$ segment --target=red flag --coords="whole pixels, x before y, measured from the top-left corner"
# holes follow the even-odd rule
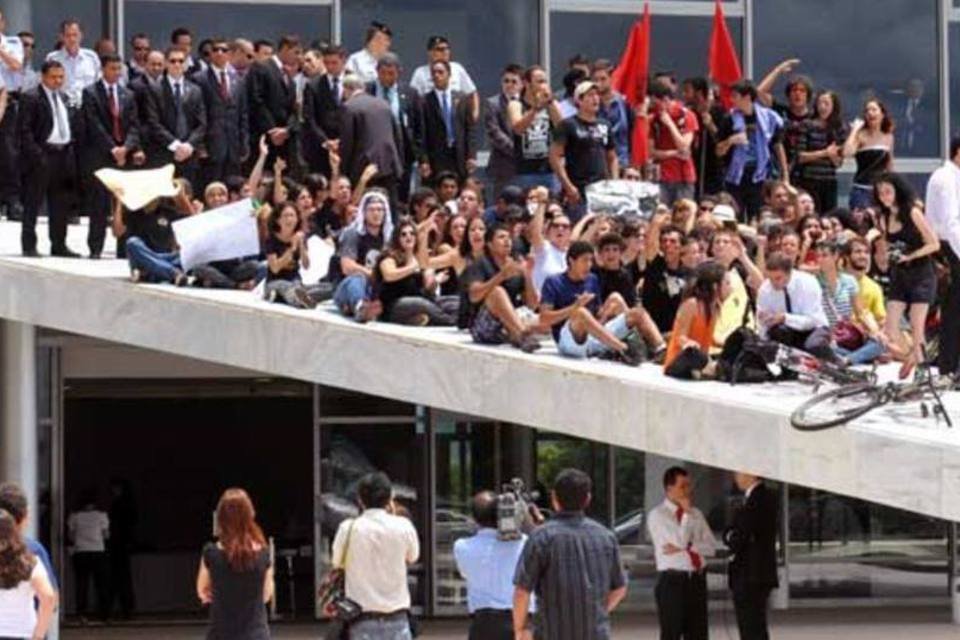
[[[651,37],[649,4],[645,2],[643,17],[632,26],[623,54],[611,78],[613,88],[624,96],[630,107],[635,109],[641,106],[646,98],[649,73],[650,43]],[[631,142],[631,161],[636,166],[644,166],[648,157],[648,125],[646,116],[638,116],[634,124],[633,134]]]
[[[730,86],[740,80],[742,76],[739,58],[726,25],[721,0],[716,0],[714,20],[709,46],[708,62],[709,76],[720,88],[720,100],[725,108],[731,108]]]

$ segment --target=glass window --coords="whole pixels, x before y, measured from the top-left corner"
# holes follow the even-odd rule
[[[55,47],[60,28],[61,21],[68,17],[79,19],[84,34],[83,45],[91,49],[102,34],[103,25],[102,0],[30,0],[29,4],[30,28],[36,36],[36,48],[34,62],[34,67],[38,70],[44,56]],[[20,27],[11,21],[11,26]]]
[[[465,3],[459,0],[406,0],[402,2],[383,0],[342,0],[342,41],[350,52],[362,49],[365,31],[373,19],[390,26],[394,34],[393,49],[401,58],[405,69],[405,77],[409,78],[416,67],[426,63],[426,42],[430,35],[444,35],[451,41],[453,59],[466,67],[482,95],[495,94],[499,88],[499,75],[502,67],[509,63],[528,65],[537,61],[539,49],[539,3],[535,0],[489,0]],[[490,38],[495,33],[495,44]]]
[[[550,15],[550,48],[552,79],[558,87],[567,68],[567,61],[576,54],[581,53],[592,59],[607,58],[615,63],[619,60],[635,17],[623,14],[597,14],[581,12],[555,12]],[[713,18],[705,16],[658,16],[652,13],[651,18],[652,43],[650,71],[667,70],[674,71],[678,78],[706,75],[707,69],[707,51]],[[736,46],[741,42],[742,19],[727,17],[727,23]]]
[[[865,97],[876,96],[885,103],[897,126],[895,156],[939,157],[939,110],[937,0],[919,0],[912,2],[886,3],[880,12],[874,0],[850,0],[840,3],[829,0],[810,0],[800,3],[789,0],[765,0],[754,4],[755,28],[755,70],[758,79],[779,62],[788,58],[799,58],[802,62],[797,72],[810,75],[818,86],[838,91],[847,121],[858,115]],[[782,100],[784,83],[780,81],[774,94]],[[829,14],[830,20],[813,19]]]
[[[125,41],[134,33],[143,32],[149,36],[154,47],[163,48],[167,45],[172,30],[179,26],[188,25],[194,33],[194,47],[202,39],[213,36],[221,36],[229,38],[242,36],[251,40],[264,38],[275,42],[280,35],[290,33],[299,35],[305,45],[317,39],[325,40],[330,38],[331,7],[325,6],[263,2],[259,4],[224,2],[172,2],[165,0],[128,0],[124,6]]]
[[[584,471],[592,480],[592,499],[586,514],[602,523],[608,523],[610,519],[607,476],[609,446],[582,439],[570,437],[548,432],[537,432],[536,441],[536,471],[537,489],[541,496],[540,506],[552,509],[549,499],[549,491],[557,475],[564,469],[572,467]]]

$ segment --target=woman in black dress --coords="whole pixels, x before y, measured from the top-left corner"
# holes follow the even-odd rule
[[[265,604],[273,599],[274,587],[270,554],[262,531],[256,522],[253,504],[244,490],[232,488],[225,491],[218,504],[216,514],[218,543],[207,543],[203,550],[197,580],[197,592],[201,603],[210,605],[210,624],[207,635],[207,640],[270,640],[270,635]]]

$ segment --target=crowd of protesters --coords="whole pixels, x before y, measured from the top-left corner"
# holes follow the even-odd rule
[[[644,105],[633,110],[612,87],[613,64],[576,55],[563,77],[563,95],[555,94],[543,67],[507,65],[497,95],[481,98],[467,68],[453,60],[453,42],[438,34],[426,42],[426,61],[409,75],[391,47],[392,31],[373,22],[359,51],[287,35],[274,42],[211,37],[195,46],[192,31],[179,27],[162,46],[137,33],[125,62],[107,38],[86,50],[79,21],[65,20],[56,49],[44,57],[33,53],[36,41],[30,32],[4,38],[0,54],[3,85],[0,107],[0,200],[8,218],[22,220],[22,254],[37,257],[36,219],[45,199],[52,255],[79,258],[66,244],[67,223],[79,212],[89,215],[88,256],[100,258],[109,224],[136,281],[257,290],[270,300],[305,309],[331,299],[338,311],[357,320],[459,327],[480,344],[504,344],[533,353],[550,334],[564,357],[604,357],[633,365],[652,359],[676,377],[710,377],[716,353],[737,327],[845,364],[899,361],[903,378],[928,357],[923,347],[940,327],[960,322],[960,139],[953,140],[947,162],[931,181],[925,203],[895,168],[895,121],[877,97],[845,112],[836,93],[793,71],[800,62],[787,59],[756,85],[745,79],[729,88],[728,105],[705,78],[678,79],[669,71],[655,73]],[[172,222],[247,197],[258,203],[262,244],[259,255],[182,269]],[[91,175],[100,168],[135,169],[175,165],[179,194],[129,211]],[[599,215],[588,206],[587,186],[606,179],[644,180],[658,183],[660,203],[651,217]],[[300,270],[309,267],[314,236],[334,249],[322,281],[305,285]],[[941,371],[957,370],[958,339],[947,330],[938,338]],[[837,170],[846,158],[857,164],[847,207],[839,204]],[[631,130],[649,126],[649,162],[635,167]],[[490,152],[485,171],[476,162],[484,137]],[[783,76],[784,103],[776,99]]]

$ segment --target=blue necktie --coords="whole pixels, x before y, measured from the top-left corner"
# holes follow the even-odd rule
[[[441,93],[442,99],[442,109],[447,138],[447,145],[451,147],[455,145],[455,132],[451,108],[449,102],[448,93],[445,91]]]

